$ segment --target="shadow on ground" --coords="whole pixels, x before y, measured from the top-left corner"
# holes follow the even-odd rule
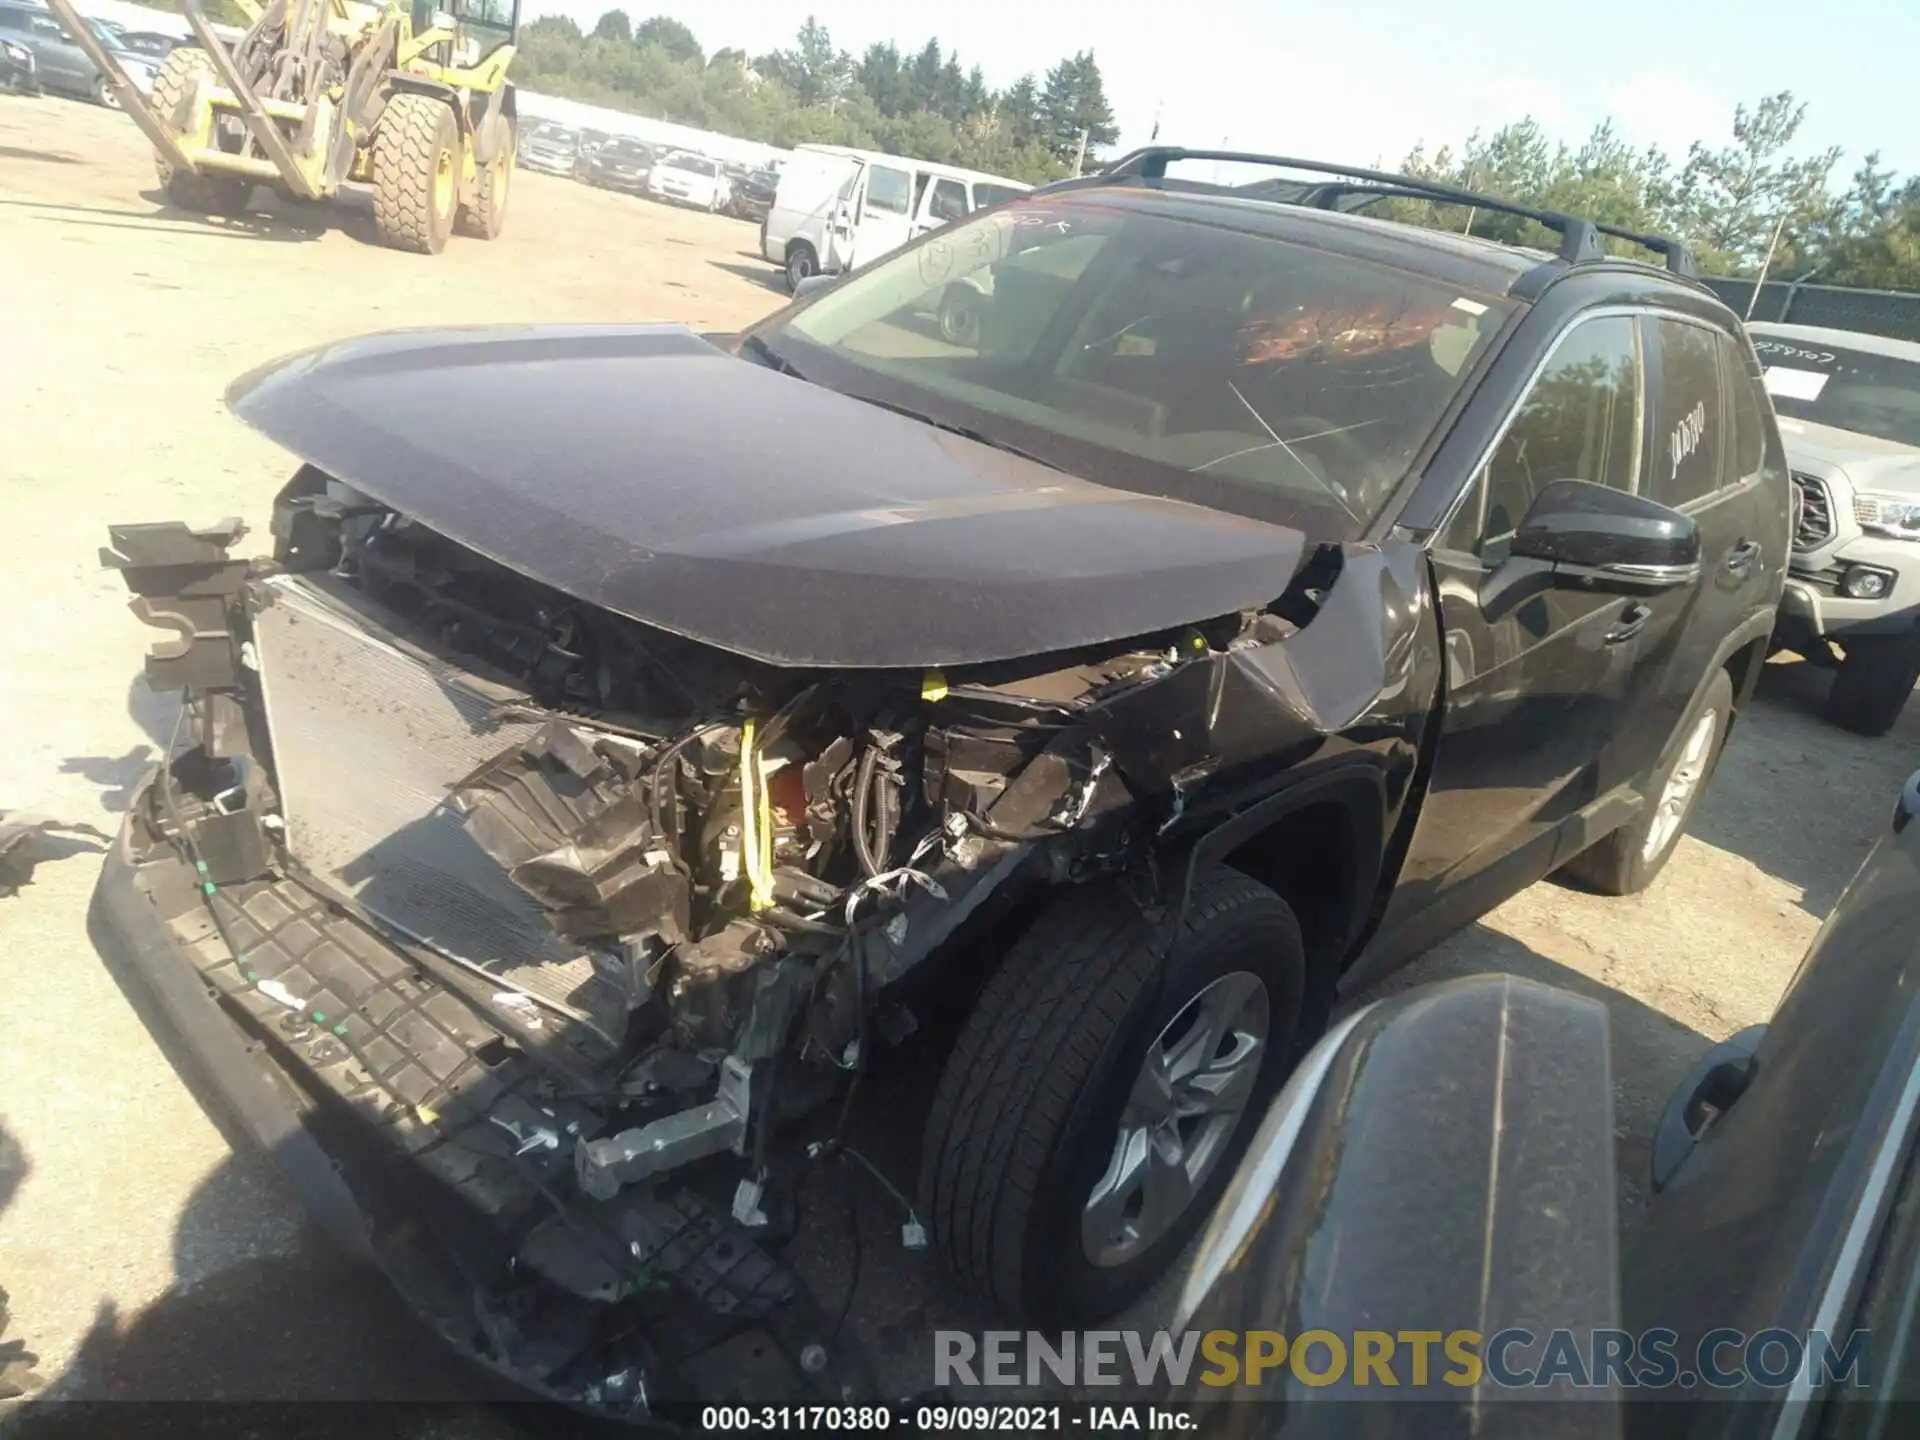
[[[707,263],[715,268],[741,279],[746,280],[783,297],[788,296],[784,276],[785,272],[764,262],[752,263],[710,259]]]
[[[1800,891],[1800,908],[1823,920],[1885,826],[1903,783],[1920,763],[1920,704],[1913,705],[1891,733],[1872,740],[1841,731],[1820,717],[1830,677],[1805,662],[1789,661],[1765,666],[1754,700],[1730,737],[1721,760],[1687,827],[1693,839],[1741,857]]]
[[[380,1414],[381,1429],[413,1436],[507,1437],[582,1432],[577,1419],[524,1401],[504,1383],[457,1357],[407,1311],[386,1284],[311,1229],[235,1253],[235,1214],[260,1205],[258,1186],[280,1186],[266,1158],[241,1142],[235,1156],[208,1177],[189,1200],[174,1231],[174,1289],[135,1315],[102,1306],[71,1365],[18,1405],[5,1429],[10,1436],[92,1436],[113,1428],[141,1434],[231,1433],[247,1404],[267,1406],[274,1435],[340,1434],[342,1411],[312,1401],[415,1402]],[[816,1167],[804,1182],[802,1221],[784,1253],[834,1327],[865,1349],[884,1393],[923,1392],[931,1377],[933,1330],[989,1328],[991,1316],[944,1285],[931,1255],[902,1248],[903,1207],[882,1182],[852,1161]],[[1502,970],[1600,999],[1612,1018],[1623,1214],[1638,1208],[1657,1108],[1707,1042],[1694,1032],[1482,926],[1456,936],[1363,999],[1458,975]],[[934,1046],[910,1044],[876,1072],[849,1133],[863,1159],[905,1191],[917,1170],[920,1126],[942,1061]],[[1178,1272],[1113,1324],[1123,1328],[1164,1326]],[[237,1138],[223,1106],[197,1079],[197,1068],[161,1035],[163,1050],[231,1141]],[[152,1027],[153,1010],[130,988],[134,1008]],[[7,1174],[25,1171],[0,1165],[0,1204],[7,1198]],[[951,1029],[933,1014],[924,1035]],[[121,963],[108,965],[127,986]]]

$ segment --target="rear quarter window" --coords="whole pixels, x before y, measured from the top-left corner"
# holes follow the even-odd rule
[[[1720,380],[1719,333],[1699,325],[1663,318],[1648,321],[1657,368],[1650,442],[1647,447],[1646,494],[1665,505],[1680,507],[1711,494],[1721,483],[1721,462],[1726,406]]]

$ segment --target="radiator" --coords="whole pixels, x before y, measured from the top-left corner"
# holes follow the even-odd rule
[[[449,802],[450,787],[496,753],[533,735],[540,721],[497,718],[502,693],[447,664],[421,660],[379,634],[372,608],[352,595],[295,576],[264,580],[265,604],[254,619],[254,639],[290,854],[308,871],[408,938],[540,998],[617,1041],[623,1027],[625,1002],[579,949],[550,929],[540,908],[470,838]]]

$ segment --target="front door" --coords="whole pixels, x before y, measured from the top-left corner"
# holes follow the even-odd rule
[[[856,206],[849,268],[859,268],[899,248],[909,240],[912,225],[915,189],[913,172],[903,167],[873,162],[867,167],[863,194]]]
[[[1645,603],[1560,589],[1540,590],[1515,603],[1496,602],[1488,582],[1506,558],[1513,535],[1540,490],[1555,480],[1579,479],[1632,491],[1639,488],[1645,417],[1645,370],[1635,318],[1617,313],[1576,320],[1560,341],[1430,553],[1443,626],[1446,694],[1430,787],[1375,946],[1401,956],[1425,947],[1548,872],[1562,825],[1601,797],[1605,756],[1623,728],[1637,664],[1650,646],[1662,645],[1677,616],[1641,613]]]

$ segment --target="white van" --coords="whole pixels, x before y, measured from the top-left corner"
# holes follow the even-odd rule
[[[766,259],[785,268],[789,289],[814,273],[838,273],[863,266],[903,245],[916,236],[1033,188],[1013,179],[851,147],[805,144],[798,146],[781,171],[773,204],[761,227],[761,250]]]

